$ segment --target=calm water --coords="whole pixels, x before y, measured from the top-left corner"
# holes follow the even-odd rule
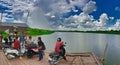
[[[103,34],[99,34],[85,33],[65,32],[56,32],[56,33],[49,35],[45,35],[41,36],[43,41],[45,44],[47,48],[47,50],[54,50],[55,44],[57,38],[60,37],[63,39],[61,40],[67,43],[66,48],[67,51],[70,52],[93,52],[99,57],[101,57],[104,51],[106,43],[107,45],[108,43],[108,47],[107,49],[105,63],[108,65],[120,65],[120,55],[119,57],[120,53],[120,35],[115,35]]]

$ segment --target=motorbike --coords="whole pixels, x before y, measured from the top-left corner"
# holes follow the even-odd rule
[[[54,51],[50,53],[48,59],[49,64],[51,65],[55,65],[59,63],[61,59],[62,61],[63,57],[58,53]],[[60,47],[60,48],[63,55],[65,55],[66,51],[65,49],[65,45],[63,46]],[[66,44],[66,43],[65,42],[65,44]]]
[[[16,57],[20,56],[19,51],[15,49],[7,48],[4,49],[5,54],[8,59],[12,59]]]
[[[33,56],[38,54],[37,44],[36,46],[36,44],[28,44],[30,45],[26,45],[26,50],[27,48],[26,54],[27,58],[32,58]]]
[[[26,49],[22,48],[25,46],[23,45],[24,46],[20,45],[21,47],[20,51],[22,52],[19,52],[19,50],[15,49],[11,46],[8,44],[3,43],[4,50],[3,48],[3,50],[5,54],[8,59],[12,59],[20,56],[20,55],[25,53]]]

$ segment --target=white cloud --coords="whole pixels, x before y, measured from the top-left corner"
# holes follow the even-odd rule
[[[79,27],[82,26],[84,27],[82,28],[87,27],[92,27],[95,25],[92,23],[94,19],[95,18],[91,15],[88,14],[94,11],[96,11],[96,2],[92,1],[90,1],[87,3],[88,0],[74,0],[76,1],[69,0],[70,2],[70,4],[68,4],[62,0],[56,3],[52,4],[51,5],[52,10],[50,16],[52,14],[56,14],[56,13],[60,15],[60,17],[62,13],[63,14],[71,11],[72,10],[75,12],[79,11],[75,9],[74,6],[78,6],[79,7],[84,11],[78,15],[75,15],[65,19],[65,21],[61,24],[60,25],[60,29],[62,25],[63,28],[67,27],[65,28],[78,28],[79,25]],[[54,22],[57,23],[59,22]]]
[[[78,12],[78,10],[73,10],[74,12]]]
[[[46,13],[45,16],[51,16],[51,15],[50,11],[49,13]]]
[[[54,14],[53,16],[52,14],[51,18],[55,18]]]
[[[62,0],[58,2],[50,5],[51,9],[52,7],[52,12],[55,13],[64,14],[62,13],[70,12],[72,7],[73,6],[71,6],[67,4],[66,3],[66,2]]]
[[[95,20],[93,16],[85,13],[83,12],[81,13],[79,14],[81,15],[75,15],[65,19],[65,22],[63,27],[66,28],[64,27],[68,28],[66,27],[70,28],[71,28],[71,27],[75,29],[76,28],[80,30],[107,30],[107,27],[106,26],[108,22],[110,17],[107,17],[109,16],[105,13],[101,14],[100,18],[97,20]],[[113,19],[113,17],[110,18]],[[69,24],[70,27],[68,27]],[[72,26],[71,24],[72,22]]]
[[[108,29],[112,30],[120,30],[120,19],[117,19],[116,23]]]
[[[104,14],[101,14],[99,21],[100,22],[100,26],[105,26],[109,19],[107,14],[106,13],[102,13]]]
[[[18,20],[14,20],[13,23],[26,23],[24,21]]]
[[[50,12],[45,14],[46,17],[55,18],[56,16],[52,14]]]
[[[115,7],[115,9],[116,11],[120,11],[120,7]]]
[[[44,13],[42,9],[38,8],[37,8],[32,12],[34,12],[28,19],[28,20],[27,24],[31,27],[39,28],[44,29],[50,29],[50,25],[51,25],[50,21],[48,21],[46,17],[45,18]],[[38,13],[38,11],[39,11],[39,12]]]
[[[102,13],[99,19],[100,20],[93,21],[94,25],[95,25],[94,28],[96,30],[107,30],[108,27],[106,27],[109,20],[109,18],[107,14],[105,13],[103,13],[103,15]]]
[[[4,6],[10,8],[10,10],[5,10],[8,12],[13,12],[13,17],[15,17],[15,21],[13,22],[17,22],[22,23],[26,21],[26,16],[28,15],[27,11],[30,10],[30,16],[28,18],[28,22],[26,23],[32,27],[42,28],[46,29],[51,27],[54,23],[55,26],[53,26],[56,30],[57,28],[60,29],[71,29],[88,30],[102,30],[100,29],[104,30],[108,28],[107,27],[106,26],[109,20],[114,20],[114,17],[108,17],[107,13],[105,13],[101,14],[99,19],[97,20],[95,20],[93,16],[89,14],[97,10],[96,3],[95,1],[89,0],[68,0],[70,1],[69,5],[66,1],[67,0],[49,0],[51,1],[45,0],[1,0],[3,5]],[[64,19],[64,18],[60,17],[67,13],[71,11],[75,12],[79,12],[77,11],[79,10],[75,9],[75,6],[79,7],[83,12],[82,12],[78,15],[74,15]],[[110,29],[120,29],[120,22],[119,22],[120,20],[118,19],[115,25],[110,27],[109,28]],[[3,22],[4,21],[10,20],[10,18],[5,18],[6,15],[9,15],[5,13],[3,18]],[[120,11],[120,7],[116,7],[115,9],[116,11]],[[4,2],[7,3],[9,4],[4,4]],[[14,20],[14,19],[11,18],[11,20]]]
[[[92,28],[94,25],[93,23],[94,19],[92,15],[89,15],[83,12],[79,15],[75,15],[65,19],[65,21],[64,26],[70,28],[71,28],[71,27],[75,29],[76,28],[81,30],[80,26],[81,28],[82,26],[82,29]]]
[[[70,12],[71,10],[76,11],[78,11],[74,9],[74,5],[75,6],[82,8],[88,0],[74,0],[76,1],[69,0],[71,3],[70,4],[66,3],[66,0],[59,0],[57,1],[52,1],[51,4],[49,3],[48,7],[52,9],[51,10],[52,14],[57,14],[55,13],[60,14],[62,14]],[[46,2],[46,4],[47,4],[47,3]]]
[[[24,12],[23,14],[23,18],[27,18],[27,17],[29,13],[28,12]]]
[[[116,27],[120,27],[120,19],[117,19],[115,26]]]
[[[88,22],[92,22],[94,20],[93,17],[94,16],[91,16],[83,12],[84,13],[81,13],[78,17],[78,21],[81,22],[85,23]]]
[[[88,13],[88,14],[94,11],[96,11],[96,2],[92,1],[90,1],[83,7],[82,11],[83,9],[83,12]]]
[[[71,2],[70,5],[75,6],[77,6],[81,8],[84,6],[85,6],[85,4],[89,1],[87,0],[76,0],[72,1],[74,0],[68,0]]]
[[[2,16],[2,22],[6,22],[6,17],[8,14],[7,13],[3,13]]]
[[[13,3],[13,7],[16,7],[12,9],[14,10],[12,11],[17,12],[15,11],[20,10],[24,11],[30,9],[30,10],[34,9],[34,5],[33,7],[34,3],[30,2],[32,3],[28,3],[24,1],[17,1],[19,0],[15,1],[18,3],[14,4]],[[22,9],[21,10],[21,8],[22,8]]]
[[[23,13],[29,10],[32,11],[37,7],[34,7],[34,2],[35,4],[34,0],[23,0],[25,1],[21,0],[15,0],[13,3],[12,7],[13,15],[15,15],[19,13]]]
[[[76,0],[74,1],[70,0],[71,3],[69,4],[67,4],[65,0],[56,0],[58,1],[54,0],[49,1],[47,0],[11,0],[13,1],[9,0],[3,0],[4,2],[8,2],[7,3],[12,5],[13,6],[4,5],[10,7],[12,10],[11,11],[14,17],[17,18],[17,20],[16,20],[13,22],[17,22],[17,21],[18,20],[18,22],[24,22],[23,21],[25,22],[27,14],[27,12],[25,11],[30,10],[31,12],[30,11],[31,15],[28,20],[28,24],[33,27],[38,27],[36,26],[43,28],[45,27],[46,29],[48,26],[48,29],[50,25],[53,24],[53,23],[49,22],[46,18],[45,16],[44,18],[44,13],[47,12],[49,13],[45,15],[48,16],[51,18],[55,18],[59,19],[59,16],[63,15],[63,14],[71,11],[72,10],[76,12],[79,10],[75,10],[74,6],[79,6],[77,7],[83,8],[83,7],[88,0]],[[77,25],[81,23],[75,22],[69,23],[69,24],[65,22],[65,25],[68,27],[72,26],[71,28],[76,26]],[[63,23],[58,21],[57,23],[55,20],[54,24],[58,25],[58,27],[60,23],[60,25],[63,24],[62,26],[65,27],[64,25],[64,21]],[[84,17],[87,17],[87,15],[83,17],[85,21],[85,19]],[[32,24],[34,23],[35,25]],[[44,11],[46,12],[43,12]],[[43,22],[44,21],[46,22]]]
[[[6,8],[9,8],[9,10],[5,10],[6,12],[12,12],[12,14],[14,17],[15,20],[21,20],[21,21],[25,21],[26,18],[25,15],[26,15],[26,12],[27,10],[33,11],[36,7],[34,5],[37,0],[1,0],[1,2],[0,2],[2,6],[6,7]],[[9,14],[8,15],[9,15]],[[7,17],[6,17],[7,18]],[[4,18],[5,19],[5,18]],[[4,20],[5,21],[5,20]],[[7,20],[6,21],[7,21]]]
[[[110,30],[120,30],[120,19],[117,19],[116,23],[107,29]]]
[[[114,17],[109,17],[110,20],[114,20]]]

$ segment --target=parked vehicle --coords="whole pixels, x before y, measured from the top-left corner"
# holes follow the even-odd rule
[[[27,48],[26,55],[28,58],[32,58],[34,55],[38,54],[38,52],[37,45],[35,44],[28,44],[30,45],[26,45],[26,50]]]
[[[8,59],[12,59],[16,57],[19,57],[20,55],[18,50],[9,48],[5,48],[4,50],[5,54]]]
[[[58,53],[57,54],[54,50],[54,52],[51,52],[49,55],[48,61],[50,65],[55,65],[59,63],[61,59],[62,61],[63,57]],[[61,51],[65,56],[66,51],[64,47],[65,47],[65,45],[61,47]],[[66,44],[66,43],[65,42],[65,44]]]

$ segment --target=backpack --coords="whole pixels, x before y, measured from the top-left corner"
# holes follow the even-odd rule
[[[45,44],[43,42],[43,44],[42,47],[43,45],[42,50],[46,50]]]

